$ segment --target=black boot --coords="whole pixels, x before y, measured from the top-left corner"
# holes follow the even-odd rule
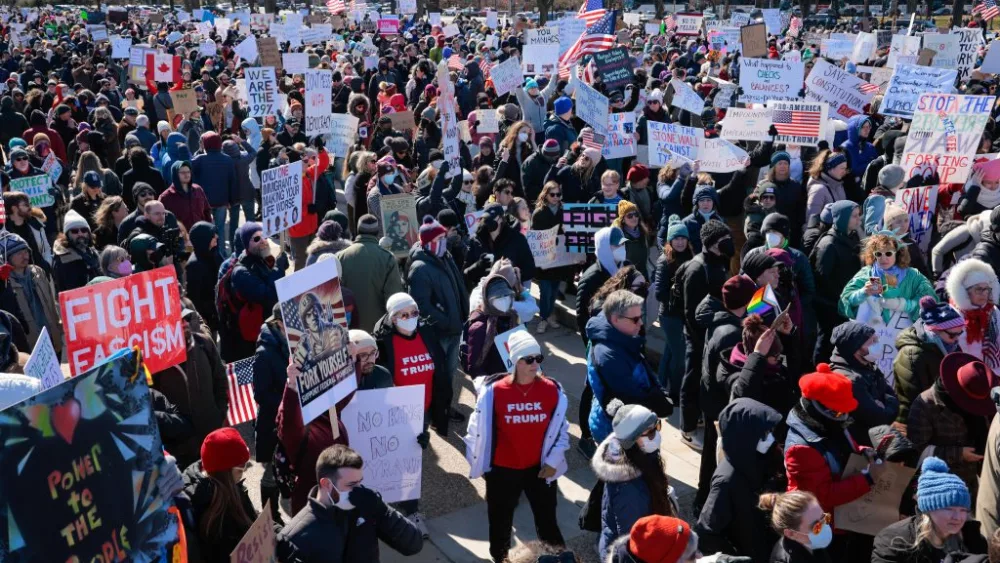
[[[262,507],[269,501],[274,522],[275,522],[283,526],[284,524],[280,510],[280,496],[279,489],[274,486],[270,486],[260,485],[260,492]]]

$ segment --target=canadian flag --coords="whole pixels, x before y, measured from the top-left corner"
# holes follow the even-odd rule
[[[181,77],[180,66],[181,68],[180,57],[162,53],[149,53],[146,57],[146,68],[147,78],[157,83],[163,82],[172,84],[180,81]]]

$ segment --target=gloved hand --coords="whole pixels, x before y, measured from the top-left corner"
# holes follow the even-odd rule
[[[425,431],[418,435],[416,439],[418,444],[420,445],[422,449],[428,449],[430,437],[429,432]]]
[[[773,137],[778,135],[780,133],[779,132],[776,127],[773,124],[769,127],[768,134]]]
[[[184,485],[182,475],[177,466],[177,461],[175,457],[167,455],[161,464],[159,469],[160,473],[157,481],[157,485],[162,499],[170,499],[177,495],[182,490]]]
[[[348,494],[350,502],[357,509],[366,514],[374,513],[378,507],[380,501],[378,493],[371,489],[366,488],[362,486],[354,487]]]

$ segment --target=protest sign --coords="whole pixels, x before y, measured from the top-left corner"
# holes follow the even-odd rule
[[[55,202],[55,197],[48,192],[51,186],[51,180],[49,176],[44,174],[39,175],[12,179],[9,182],[10,191],[16,191],[25,193],[29,198],[31,206],[42,208],[52,206]]]
[[[252,64],[256,62],[258,58],[258,53],[257,40],[253,35],[249,35],[234,48],[235,53],[244,61],[250,64]]]
[[[772,140],[769,130],[772,123],[772,110],[768,108],[734,108],[727,110],[722,129],[721,137],[728,140],[741,140],[767,142]]]
[[[829,107],[829,115],[847,120],[855,115],[863,113],[866,105],[870,104],[874,92],[870,91],[865,94],[862,90],[866,82],[823,59],[817,59],[813,68],[806,79],[806,100],[826,103]]]
[[[524,33],[524,45],[559,45],[559,39],[558,28],[550,27],[542,27],[535,29],[527,29]]]
[[[303,219],[302,182],[303,162],[300,161],[262,171],[261,187],[263,226],[263,236],[268,237],[281,232],[299,223]]]
[[[271,563],[275,562],[276,537],[271,509],[270,499],[265,504],[260,514],[237,545],[230,557],[230,563]]]
[[[794,100],[799,99],[799,92],[802,88],[804,72],[804,66],[802,62],[796,63],[786,61],[752,58],[740,58],[740,68],[739,83],[744,91],[738,101],[745,103],[764,103],[771,100]]]
[[[606,135],[608,126],[609,104],[607,97],[584,82],[577,82],[574,96],[576,101],[576,115],[594,129],[595,133]]]
[[[258,55],[262,66],[275,68],[276,70],[284,68],[281,54],[278,48],[277,40],[272,37],[261,37],[257,39]]]
[[[587,203],[589,204],[564,204],[562,208],[563,216],[563,231],[565,235],[565,247],[568,252],[590,254],[594,253],[594,234],[602,228],[610,226],[617,215],[617,205],[611,204]]]
[[[703,15],[694,13],[679,13],[675,15],[676,30],[674,34],[684,36],[698,36],[701,31]]]
[[[302,74],[309,70],[309,58],[308,53],[282,53],[282,66],[288,74]]]
[[[874,54],[877,40],[875,34],[866,32],[860,32],[853,46],[850,58],[855,64],[861,64],[869,60]]]
[[[902,206],[909,216],[909,233],[921,253],[926,257],[929,248],[937,205],[938,185],[916,187],[899,189],[896,195],[895,203]],[[911,246],[910,253],[915,252]]]
[[[563,18],[558,21],[560,52],[560,56],[570,49],[586,28],[586,21],[573,16]]]
[[[199,111],[197,96],[193,89],[184,89],[169,92],[173,106],[174,113],[183,115],[187,117],[193,112]]]
[[[5,531],[3,555],[6,561],[161,561],[169,544],[177,541],[177,518],[167,512],[173,503],[159,488],[158,474],[165,458],[149,390],[137,352],[126,349],[113,354],[105,364],[3,410],[5,445],[0,451],[0,472],[17,485],[0,488],[0,523]]]
[[[395,112],[388,114],[391,120],[393,129],[404,132],[416,129],[416,125],[414,116],[412,110],[408,110],[404,112]]]
[[[730,16],[729,25],[735,27],[740,27],[748,25],[750,21],[750,14],[743,12],[733,12]]]
[[[608,129],[602,149],[602,155],[606,160],[636,156],[635,119],[635,114],[628,112],[622,113],[611,113],[607,116],[608,120]]]
[[[496,89],[498,95],[503,95],[519,87],[524,83],[524,79],[520,63],[514,56],[493,67],[490,75]]]
[[[41,168],[47,174],[50,179],[50,186],[57,184],[63,170],[63,166],[53,151],[50,150],[43,162]]]
[[[346,158],[358,132],[359,119],[353,115],[347,114],[332,114],[330,131],[327,137],[326,148],[329,153],[336,156]]]
[[[660,28],[660,23],[645,23],[644,28],[645,34],[651,36],[655,36],[659,34]]]
[[[870,348],[877,358],[874,362],[885,377],[890,387],[894,385],[893,363],[898,352],[896,345],[896,339],[903,330],[914,324],[904,312],[894,311],[888,323],[884,322],[881,317],[872,315],[867,303],[863,303],[859,308],[857,318],[871,317],[869,321],[863,321],[875,328],[878,339]],[[862,310],[867,308],[867,312]]]
[[[450,80],[446,61],[441,61],[438,65],[436,76],[439,90],[438,108],[440,116],[443,136],[442,145],[445,161],[449,163],[449,168],[446,178],[451,178],[462,173],[462,169],[459,150],[461,130],[456,114],[457,106],[454,87]],[[520,75],[520,66],[513,57],[506,62],[512,61],[518,75]]]
[[[742,55],[746,58],[762,58],[766,57],[768,52],[766,25],[764,23],[742,26],[740,31]]]
[[[187,360],[186,345],[182,327],[179,282],[175,269],[170,265],[159,268],[99,284],[61,292],[59,300],[66,344],[66,353],[72,375],[78,375],[102,363],[117,350],[138,346],[142,350],[144,359],[152,374]]]
[[[700,117],[705,107],[705,100],[686,83],[674,77],[669,83],[673,90],[672,106],[685,110]]]
[[[275,282],[287,339],[289,344],[290,361],[300,372],[295,381],[302,410],[302,423],[307,424],[334,407],[336,403],[357,389],[353,359],[350,355],[346,308],[343,300],[337,261],[325,261],[313,264],[280,279]]]
[[[918,176],[926,181],[937,175],[940,184],[963,183],[967,180],[993,104],[993,98],[989,96],[968,96],[964,95],[927,93],[919,97],[906,142],[901,164],[906,171],[906,178]]]
[[[541,230],[529,230],[525,235],[527,241],[535,262],[536,267],[546,269],[555,261],[557,249],[556,245],[559,230],[558,225],[549,229]]]
[[[727,81],[719,79],[714,79],[718,85],[719,90],[713,100],[713,108],[718,109],[726,109],[732,107],[738,88],[737,84]]]
[[[781,15],[781,10],[776,8],[768,9],[765,8],[761,10],[767,33],[771,35],[780,35],[783,29],[783,25]]]
[[[544,44],[528,45],[524,46],[522,65],[523,75],[545,75],[558,72],[559,46],[556,42],[556,44]]]
[[[278,113],[277,83],[275,69],[271,67],[257,67],[255,68],[246,68],[244,74],[246,81],[248,108],[249,117],[264,117]]]
[[[333,34],[332,26],[329,24],[314,24],[309,28],[302,30],[301,40],[304,45],[313,45],[321,43],[332,38]]]
[[[428,17],[429,23],[433,26],[441,26],[441,18],[442,14],[439,12],[429,12]]]
[[[421,222],[417,216],[415,195],[405,193],[382,196],[381,201],[382,223],[385,237],[389,239],[389,245],[388,249],[398,257],[405,257],[418,238],[418,228]]]
[[[622,88],[632,82],[633,76],[633,60],[626,49],[621,46],[594,53],[593,58],[597,73],[602,79],[608,92]]]
[[[956,33],[960,36],[959,43],[959,54],[957,60],[958,77],[963,81],[968,79],[977,60],[979,47],[983,44],[983,32],[982,28],[954,28],[951,32]]]
[[[460,33],[458,26],[454,24],[448,24],[443,28],[443,32],[446,37],[452,37]]]
[[[55,350],[47,328],[43,326],[31,354],[24,367],[24,374],[40,380],[42,389],[49,389],[65,380],[60,364],[60,359]]]
[[[979,70],[984,73],[1000,73],[1000,46],[999,48],[1000,42],[995,41],[990,43],[989,49],[985,56],[981,66]]]
[[[250,28],[256,31],[264,31],[268,30],[270,25],[274,19],[274,14],[250,13]]]
[[[923,35],[923,47],[935,51],[931,65],[936,68],[958,68],[958,60],[961,51],[960,38],[959,34],[927,33]]]
[[[772,123],[778,133],[774,138],[774,142],[797,145],[816,146],[824,137],[824,128],[827,118],[828,107],[825,103],[813,102],[794,102],[777,100],[768,102],[767,107],[772,110]]]
[[[130,59],[130,50],[132,43],[131,37],[112,36],[111,40],[112,50],[112,58],[117,59]]]
[[[496,111],[492,110],[486,110],[484,111],[477,111],[476,116],[479,123],[476,129],[478,133],[499,133],[499,123]]]
[[[377,23],[379,34],[383,36],[390,35],[397,35],[399,32],[399,26],[400,24],[398,15],[383,14]]]
[[[675,154],[689,160],[696,160],[698,156],[699,139],[704,136],[700,129],[681,126],[676,124],[647,121],[648,157],[650,167],[661,167],[670,163]]]
[[[416,437],[423,432],[423,421],[425,409],[425,393],[429,392],[429,385],[405,385],[380,389],[358,391],[342,412],[342,419],[351,443],[364,461],[363,472],[365,486],[380,493],[385,503],[419,499],[421,495],[422,451]],[[418,357],[411,359],[417,363],[417,367],[403,369],[417,370],[423,367],[424,361]],[[402,358],[400,362],[406,362],[409,358]]]
[[[214,41],[208,40],[210,41],[204,41],[199,44],[199,55],[205,57],[214,57],[217,53],[217,45]]]
[[[899,35],[894,35],[891,40],[890,49],[886,66],[896,68],[900,64],[915,65],[920,48],[920,37]]]
[[[87,32],[93,40],[95,42],[107,41],[109,37],[107,27],[106,25],[86,25],[86,30]]]
[[[725,173],[743,169],[749,165],[749,156],[747,152],[726,139],[714,138],[712,139],[702,139],[701,145],[699,149],[699,162],[701,171],[713,173]]]
[[[885,470],[879,476],[878,480],[865,495],[851,502],[834,507],[834,516],[839,529],[875,537],[884,528],[899,521],[899,506],[903,496],[907,491],[916,469],[897,463],[884,463]],[[856,454],[851,454],[843,474],[843,479],[859,474],[869,466],[869,458]]]
[[[488,10],[486,14],[486,25],[491,29],[499,29],[499,24],[498,15],[496,11]],[[415,0],[410,0],[413,1],[415,5]]]
[[[505,367],[509,370],[513,367],[509,354],[509,347],[508,343],[510,336],[517,332],[525,331],[527,330],[524,324],[519,324],[519,325],[494,337],[494,343],[499,353]]]
[[[332,71],[328,69],[313,69],[304,73],[305,83],[305,106],[304,110],[305,124],[305,134],[309,136],[328,134],[332,129]]]
[[[797,50],[792,50],[783,54],[781,58],[784,60],[791,62],[802,62],[802,56],[801,51]]]
[[[824,38],[821,48],[824,57],[833,60],[839,60],[843,58],[850,58],[853,53],[855,45],[854,40],[848,39],[844,39]]]
[[[950,92],[959,72],[955,69],[939,69],[922,66],[902,64],[896,67],[889,81],[880,111],[884,115],[908,118],[912,118],[919,98],[923,93],[932,92]]]

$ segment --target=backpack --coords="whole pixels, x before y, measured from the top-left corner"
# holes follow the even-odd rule
[[[247,302],[232,286],[232,279],[235,269],[239,264],[239,260],[234,258],[219,279],[216,289],[216,309],[219,315],[220,324],[225,328],[238,330],[242,339],[249,342],[255,342],[257,338],[264,319],[263,310],[260,304]]]
[[[272,458],[272,471],[276,485],[282,497],[287,498],[291,498],[297,482],[296,471],[296,467],[301,463],[306,451],[308,436],[308,429],[307,427],[294,462],[290,460],[284,446],[280,440],[277,441]]]

